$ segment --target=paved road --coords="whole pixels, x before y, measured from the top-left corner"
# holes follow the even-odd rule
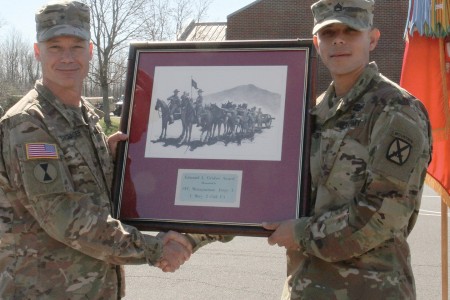
[[[265,238],[247,237],[236,237],[232,242],[224,244],[216,243],[206,246],[193,255],[190,260],[175,273],[171,274],[162,273],[159,269],[142,266],[126,266],[127,293],[126,300],[146,300],[150,299],[165,300],[266,300],[279,299],[285,278],[285,258],[283,249],[269,246]],[[441,299],[440,222],[440,199],[432,190],[426,187],[422,200],[421,214],[417,224],[409,239],[412,253],[412,263],[416,279],[418,300],[436,300]]]

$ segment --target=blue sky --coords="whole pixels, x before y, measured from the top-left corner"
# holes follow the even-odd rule
[[[35,31],[34,14],[41,6],[50,1],[46,0],[0,0],[0,20],[2,20],[3,25],[0,29],[0,37],[7,35],[13,30],[15,30],[21,34],[27,40],[34,43],[35,35]],[[238,10],[255,1],[256,0],[213,0],[208,13],[208,18],[203,21],[226,21],[226,16]]]

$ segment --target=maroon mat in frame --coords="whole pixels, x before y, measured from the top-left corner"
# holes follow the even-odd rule
[[[308,180],[309,124],[308,110],[313,102],[316,61],[312,40],[290,40],[286,41],[231,41],[215,43],[135,43],[130,46],[127,86],[121,122],[121,130],[129,134],[129,141],[120,146],[115,173],[113,197],[118,218],[143,230],[174,230],[182,232],[193,232],[264,236],[270,233],[261,227],[261,222],[290,219],[305,215],[308,206],[309,184]],[[168,107],[171,103],[180,102],[180,107]],[[172,100],[175,93],[179,100]],[[167,108],[170,115],[164,113]]]

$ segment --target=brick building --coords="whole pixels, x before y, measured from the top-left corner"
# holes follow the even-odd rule
[[[277,39],[311,38],[311,31],[313,27],[313,19],[310,7],[317,0],[257,0],[227,16],[226,40],[244,40]],[[376,61],[381,72],[395,82],[399,82],[402,64],[404,46],[403,35],[407,17],[409,0],[376,0],[374,24],[381,30],[381,39],[376,49],[372,54],[371,59]],[[331,79],[325,67],[319,62],[317,89],[318,94],[325,90]]]
[[[313,25],[313,20],[310,6],[317,0],[258,0],[228,16],[226,40],[257,39],[310,38]],[[408,13],[409,0],[376,0],[374,24],[381,30],[381,39],[376,49],[372,54],[371,59],[376,61],[382,73],[394,81],[398,82],[400,78],[404,47],[403,35]],[[318,83],[318,93],[322,92],[328,85],[331,80],[325,67],[319,62]]]

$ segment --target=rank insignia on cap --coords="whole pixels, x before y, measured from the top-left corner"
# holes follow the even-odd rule
[[[52,164],[48,163],[41,163],[35,166],[34,173],[35,177],[39,182],[44,183],[50,183],[54,181],[57,177],[57,169]]]
[[[391,144],[386,155],[387,159],[392,162],[396,164],[401,166],[401,165],[405,164],[408,159],[411,152],[412,146],[411,144],[402,139],[398,138],[396,138]]]
[[[339,3],[334,7],[334,11],[337,12],[341,12],[343,9],[342,5]]]
[[[30,144],[26,144],[26,151],[27,159],[31,160],[32,159],[58,159],[58,155],[56,146],[55,144],[39,143],[28,143]]]

